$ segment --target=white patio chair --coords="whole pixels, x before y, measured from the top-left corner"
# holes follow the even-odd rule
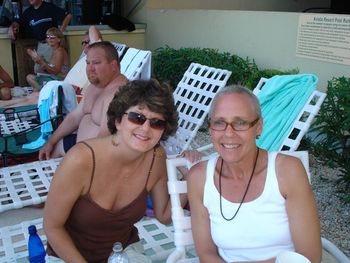
[[[287,135],[281,144],[278,150],[284,150],[293,151],[297,150],[302,138],[307,132],[320,109],[321,106],[326,96],[326,93],[315,90],[312,93],[301,110],[294,122]],[[252,92],[256,95],[258,95],[262,89],[264,84],[269,80],[265,78],[261,78],[259,82]],[[196,149],[206,154],[210,151],[212,151],[212,144],[209,144]]]
[[[62,158],[57,158],[44,161],[39,161],[12,166],[5,167],[0,169],[0,213],[8,210],[21,208],[26,206],[38,204],[42,203],[46,201],[49,188],[52,177],[56,169]]]
[[[119,61],[121,61],[123,57],[125,52],[126,52],[127,48],[128,48],[126,44],[123,44],[115,42],[111,42],[113,45],[117,50],[119,58]]]
[[[43,228],[43,217],[31,220],[25,221],[15,225],[0,228],[0,262],[27,262],[28,253],[27,246],[29,236],[28,233],[28,226],[35,225],[44,244],[46,247],[47,240]],[[160,223],[155,219],[144,219],[134,225],[138,228],[140,239],[144,247],[146,254],[151,258],[153,262],[157,262],[164,261],[170,253],[174,250],[173,235],[173,227],[170,225],[164,225]]]
[[[151,75],[151,51],[144,50],[133,48],[128,48],[120,63],[120,67],[121,73],[125,75],[129,80],[143,79],[145,80],[150,79]]]
[[[231,72],[227,70],[210,67],[196,63],[191,63],[178,84],[173,94],[175,103],[179,114],[178,129],[175,135],[170,137],[164,142],[162,144],[166,151],[168,157],[176,156],[177,155],[188,149],[193,139],[202,125],[208,113],[212,101],[215,95],[220,89],[224,87],[231,74]]]
[[[172,211],[172,218],[174,229],[174,242],[176,249],[168,256],[166,263],[172,263],[199,262],[199,259],[196,255],[194,248],[194,243],[192,235],[191,219],[190,214],[181,207],[180,198],[180,194],[187,193],[187,182],[178,179],[177,171],[177,167],[186,166],[190,165],[188,161],[184,158],[174,158],[172,159],[167,159],[168,184],[168,188],[171,199]],[[337,247],[333,243],[322,237],[322,248],[332,255],[339,263],[350,263],[349,258]],[[290,151],[282,151],[282,153],[297,157],[301,160],[307,172],[310,181],[308,153],[307,151],[298,151],[294,152]]]

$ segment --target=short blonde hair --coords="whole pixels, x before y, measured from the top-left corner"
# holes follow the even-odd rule
[[[48,34],[53,35],[60,39],[60,46],[64,47],[65,49],[66,47],[66,43],[65,38],[63,34],[59,29],[55,27],[53,27],[49,28],[46,32],[46,34]]]
[[[223,97],[227,94],[246,94],[249,98],[251,102],[251,103],[254,107],[257,118],[262,118],[262,114],[259,100],[253,92],[244,86],[237,84],[235,85],[230,85],[225,87],[218,92],[215,96],[210,107],[208,114],[208,118],[210,119],[213,114],[214,108],[219,98]]]

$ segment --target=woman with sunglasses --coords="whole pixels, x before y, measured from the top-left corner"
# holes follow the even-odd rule
[[[191,168],[188,180],[188,195],[190,203],[193,235],[197,252],[201,262],[247,262],[274,263],[278,254],[283,251],[295,251],[305,256],[313,263],[319,263],[321,258],[320,225],[314,197],[304,167],[299,159],[275,152],[270,152],[256,147],[256,140],[262,132],[263,124],[259,101],[251,91],[241,86],[228,86],[219,92],[214,99],[209,114],[209,130],[213,144],[218,154],[206,161],[201,162]]]
[[[168,86],[161,85],[155,80],[146,81],[136,80],[125,85],[117,92],[108,109],[108,125],[111,135],[107,137],[89,139],[74,146],[66,155],[57,170],[53,179],[45,206],[44,219],[44,227],[48,240],[49,254],[59,257],[66,262],[106,262],[114,242],[118,241],[122,243],[129,257],[129,262],[134,262],[135,257],[139,257],[139,262],[150,262],[148,258],[142,254],[142,246],[139,242],[137,231],[134,224],[144,216],[146,209],[146,198],[149,193],[153,201],[155,216],[161,223],[169,223],[171,218],[170,203],[167,187],[166,165],[165,161],[166,155],[164,149],[160,145],[160,141],[165,139],[176,131],[178,115],[174,103],[172,93]]]
[[[69,57],[67,52],[65,48],[65,41],[63,33],[57,28],[53,27],[46,30],[46,41],[52,49],[52,55],[50,61],[48,62],[37,54],[36,50],[28,49],[27,48],[27,52],[31,57],[35,63],[40,65],[39,70],[36,75],[31,74],[27,75],[26,79],[29,85],[33,87],[36,90],[40,90],[44,83],[53,80],[63,80],[67,74],[69,70]]]

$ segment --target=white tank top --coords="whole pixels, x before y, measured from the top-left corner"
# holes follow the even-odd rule
[[[218,189],[214,186],[214,171],[218,156],[213,156],[208,162],[207,167],[203,201],[204,205],[207,209],[209,214],[212,239],[218,248],[219,255],[227,262],[246,261],[256,261],[269,259],[275,257],[279,252],[287,250],[295,251],[289,228],[289,224],[285,206],[285,200],[280,192],[275,171],[275,161],[277,152],[268,152],[268,160],[267,175],[264,188],[262,194],[254,200],[248,202],[244,202],[235,218],[231,221],[227,221],[221,216],[219,199],[220,197]],[[237,210],[239,203],[233,203],[222,197],[222,209],[226,218],[231,218]]]

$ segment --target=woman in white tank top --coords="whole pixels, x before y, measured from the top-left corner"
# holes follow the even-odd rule
[[[320,225],[314,197],[304,168],[299,159],[274,152],[268,152],[256,146],[255,140],[262,132],[263,121],[258,100],[251,91],[241,86],[228,86],[218,93],[212,104],[209,114],[209,130],[213,144],[218,154],[207,161],[200,162],[191,169],[188,181],[188,188],[191,211],[193,234],[197,252],[201,262],[255,262],[274,263],[277,255],[282,251],[295,251],[305,256],[313,263],[319,263],[321,259]]]

